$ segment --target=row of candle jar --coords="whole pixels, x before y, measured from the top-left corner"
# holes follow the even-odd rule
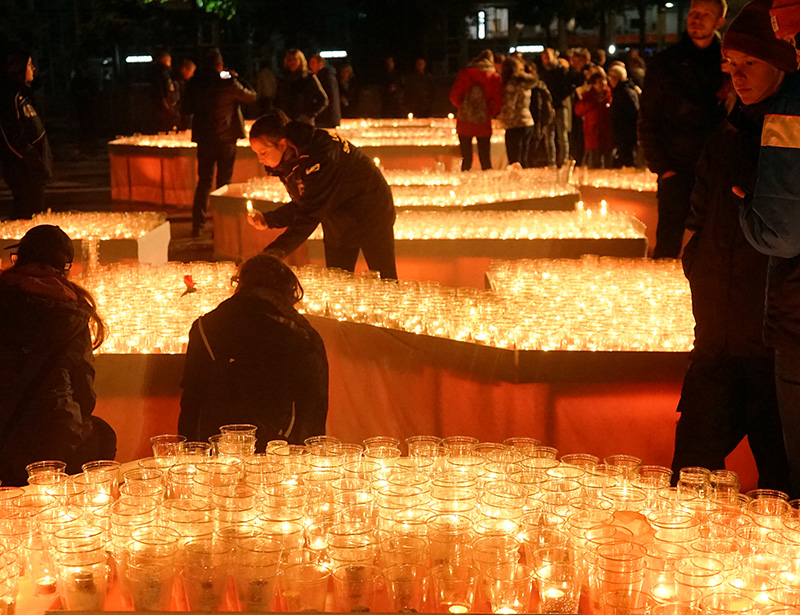
[[[610,212],[604,207],[597,211],[581,208],[571,211],[537,211],[531,210],[509,211],[398,211],[394,226],[394,240],[456,240],[469,239],[492,240],[532,240],[603,239],[644,239],[644,226],[630,214]],[[321,228],[317,228],[309,239],[322,239],[323,233]]]
[[[53,212],[49,211],[45,213],[34,214],[31,220],[11,220],[0,222],[0,239],[19,239],[29,230],[36,226],[45,224],[58,226],[73,240],[94,238],[102,240],[117,239],[134,239],[145,235],[166,222],[166,214],[159,212]]]
[[[526,199],[546,198],[569,194],[577,194],[577,190],[564,179],[564,175],[557,170],[543,169],[510,169],[469,173],[424,170],[420,171],[386,170],[382,171],[392,190],[395,205],[406,207],[435,205],[440,206],[458,206]],[[238,195],[246,198],[271,202],[286,202],[290,200],[284,187],[276,177],[264,176],[249,179],[246,183],[228,186],[225,196]]]
[[[578,185],[602,188],[632,190],[640,192],[655,192],[657,188],[657,175],[645,169],[643,170],[633,168],[611,169],[590,169],[586,167],[579,167],[573,174],[573,179]]]

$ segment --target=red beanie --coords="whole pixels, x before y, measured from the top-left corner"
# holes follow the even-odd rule
[[[776,37],[771,25],[770,12],[772,0],[753,0],[745,5],[729,26],[723,38],[723,50],[733,50],[741,52],[766,62],[785,72],[793,72],[798,69],[797,59],[794,47],[786,41]]]
[[[770,12],[771,20],[771,24],[777,38],[784,39],[787,37],[796,36],[800,30],[800,0],[774,0]]]

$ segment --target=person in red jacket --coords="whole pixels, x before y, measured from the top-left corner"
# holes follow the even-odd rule
[[[582,118],[583,125],[585,152],[583,163],[590,168],[602,168],[611,166],[613,143],[611,117],[612,92],[608,85],[605,74],[601,72],[593,73],[587,83],[588,89],[581,92],[575,107],[576,114]]]
[[[498,114],[502,105],[502,78],[495,68],[494,57],[491,50],[484,50],[459,72],[450,93],[450,100],[457,109],[457,129],[462,160],[462,171],[470,170],[472,166],[472,137],[477,139],[479,159],[483,170],[491,169],[491,151],[490,142],[492,131],[492,118]]]

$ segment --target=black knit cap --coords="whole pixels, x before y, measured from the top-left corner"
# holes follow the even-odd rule
[[[17,249],[17,264],[39,263],[48,265],[60,271],[65,269],[68,263],[72,263],[74,256],[74,249],[71,239],[60,227],[52,225],[39,225],[30,229],[17,244],[10,246],[6,249]]]
[[[745,5],[729,26],[723,38],[723,51],[732,50],[738,51],[766,62],[778,69],[789,73],[797,70],[797,60],[794,48],[789,42],[776,38],[770,19],[770,11],[772,0],[753,0]]]

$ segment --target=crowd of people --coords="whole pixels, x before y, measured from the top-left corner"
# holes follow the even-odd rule
[[[658,225],[655,258],[681,256],[691,288],[696,327],[694,349],[681,393],[673,465],[675,479],[684,467],[724,468],[726,456],[747,436],[759,470],[759,485],[800,497],[800,106],[799,61],[800,3],[796,0],[750,0],[719,37],[727,12],[726,0],[692,0],[683,38],[653,58],[645,70],[633,54],[625,65],[579,48],[562,58],[551,48],[540,54],[541,68],[518,53],[504,58],[485,49],[459,73],[451,90],[464,171],[471,168],[475,138],[482,169],[491,168],[490,138],[495,117],[503,123],[509,162],[525,167],[539,161],[559,167],[572,158],[593,166],[633,166],[642,157],[658,178]],[[197,66],[183,62],[184,83],[172,79],[168,54],[157,57],[155,118],[173,127],[189,120],[198,150],[198,182],[194,205],[194,231],[201,232],[215,167],[217,186],[229,182],[238,138],[244,137],[243,106],[256,105],[262,114],[250,131],[251,146],[267,172],[280,178],[293,201],[269,213],[254,212],[247,218],[254,228],[285,228],[285,232],[239,270],[236,295],[193,325],[187,357],[181,430],[194,439],[208,436],[221,424],[239,421],[261,425],[265,437],[307,436],[325,430],[327,363],[321,340],[294,308],[303,290],[281,260],[302,244],[319,223],[324,227],[326,263],[352,271],[361,251],[371,269],[390,279],[397,278],[393,240],[394,209],[391,192],[379,169],[354,146],[330,130],[357,100],[350,70],[337,73],[318,55],[308,62],[300,49],[286,51],[284,76],[276,80],[263,68],[254,89],[224,64],[220,51],[211,49]],[[104,327],[90,295],[67,279],[74,254],[68,237],[59,228],[42,226],[30,231],[16,247],[14,266],[0,274],[0,361],[4,427],[0,444],[2,479],[15,485],[30,454],[59,455],[74,468],[92,456],[113,456],[114,433],[93,417],[91,350],[103,342]],[[20,216],[30,215],[52,165],[44,129],[28,91],[35,69],[28,53],[8,54],[3,67],[1,120],[4,170]],[[243,396],[240,416],[219,417],[215,396],[277,375],[270,387],[273,408]],[[388,115],[405,111],[404,86],[392,59],[380,84]],[[43,420],[64,435],[43,450],[26,444]],[[430,88],[424,60],[415,63],[416,88]],[[421,114],[431,109],[432,91],[414,101]],[[315,387],[296,386],[298,374]],[[295,414],[303,406],[311,409],[307,418]],[[688,228],[692,237],[683,249],[683,235]]]

